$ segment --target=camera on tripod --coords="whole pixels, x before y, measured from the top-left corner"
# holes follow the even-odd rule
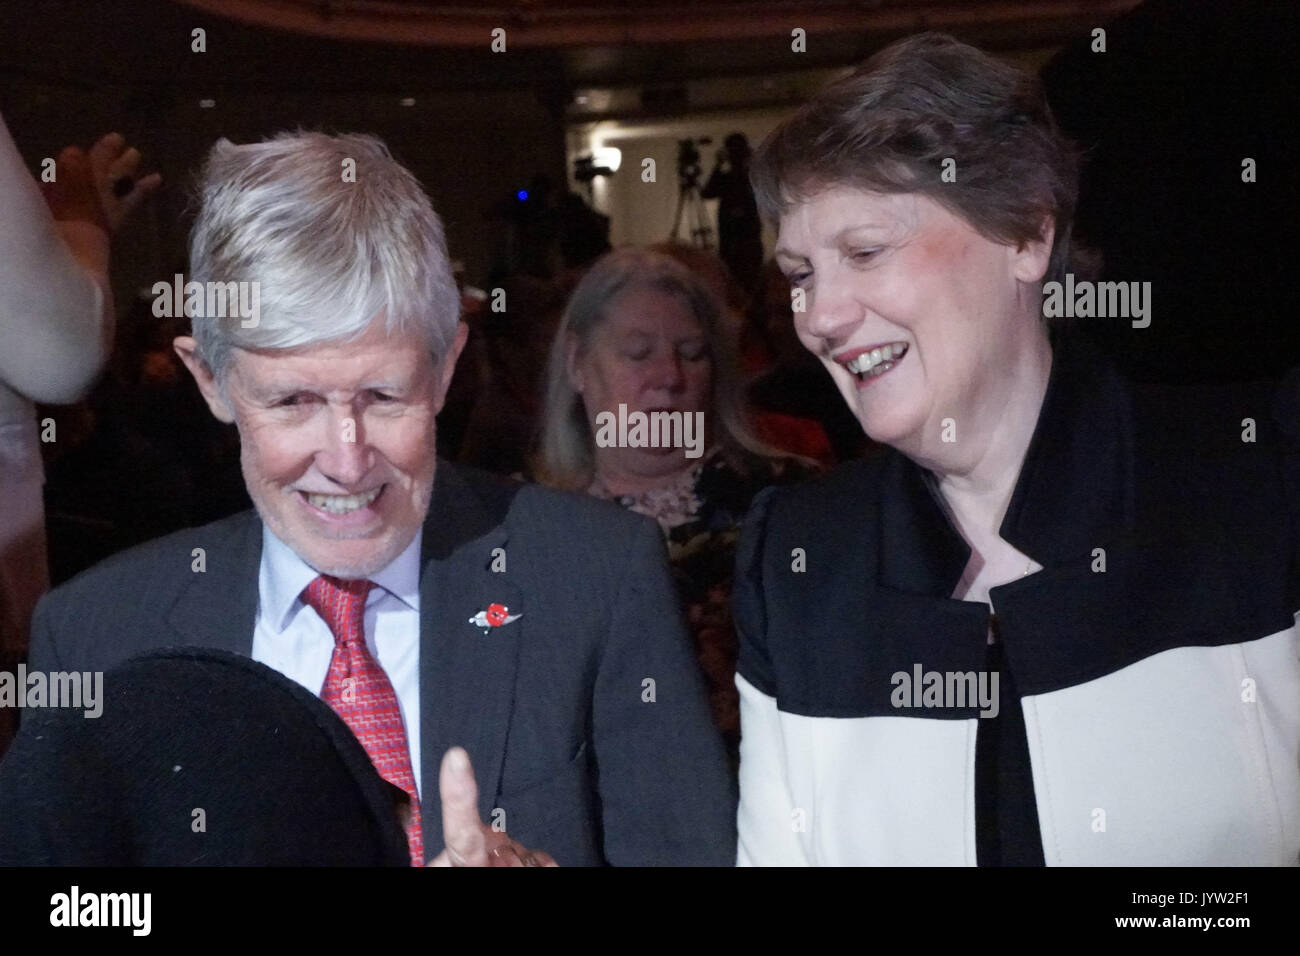
[[[698,188],[699,180],[702,171],[701,162],[701,155],[698,147],[702,145],[710,145],[713,140],[709,137],[701,137],[697,139],[689,138],[678,141],[677,172],[680,188],[684,190]]]

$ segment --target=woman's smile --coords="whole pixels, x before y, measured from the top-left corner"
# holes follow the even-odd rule
[[[834,357],[834,361],[841,365],[857,379],[859,389],[864,388],[896,367],[905,357],[909,347],[906,342],[894,342],[863,348],[847,350]]]

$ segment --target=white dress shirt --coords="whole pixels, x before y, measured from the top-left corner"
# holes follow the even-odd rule
[[[263,544],[259,575],[259,605],[255,622],[252,658],[271,667],[318,695],[323,687],[335,645],[334,637],[321,617],[300,599],[303,591],[318,574],[263,524]],[[367,649],[384,670],[396,693],[406,733],[417,791],[420,787],[419,608],[420,534],[390,565],[370,577],[375,584],[368,596],[363,620]]]

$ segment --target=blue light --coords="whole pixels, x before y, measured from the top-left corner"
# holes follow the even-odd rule
[[[529,193],[525,190],[520,190],[516,193],[518,200],[522,201],[526,201],[529,197]]]

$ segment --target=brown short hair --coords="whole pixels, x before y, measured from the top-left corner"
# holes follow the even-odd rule
[[[1048,219],[1056,225],[1051,258],[1044,281],[1060,280],[1071,267],[1071,238],[1081,160],[1079,150],[1059,132],[1037,77],[943,34],[921,33],[889,45],[848,76],[829,85],[768,136],[757,152],[750,172],[759,208],[767,219],[776,220],[784,209],[828,186],[849,185],[880,193],[920,193],[953,211],[989,240],[1016,245],[1039,238]],[[956,160],[956,182],[941,180],[944,159]]]

